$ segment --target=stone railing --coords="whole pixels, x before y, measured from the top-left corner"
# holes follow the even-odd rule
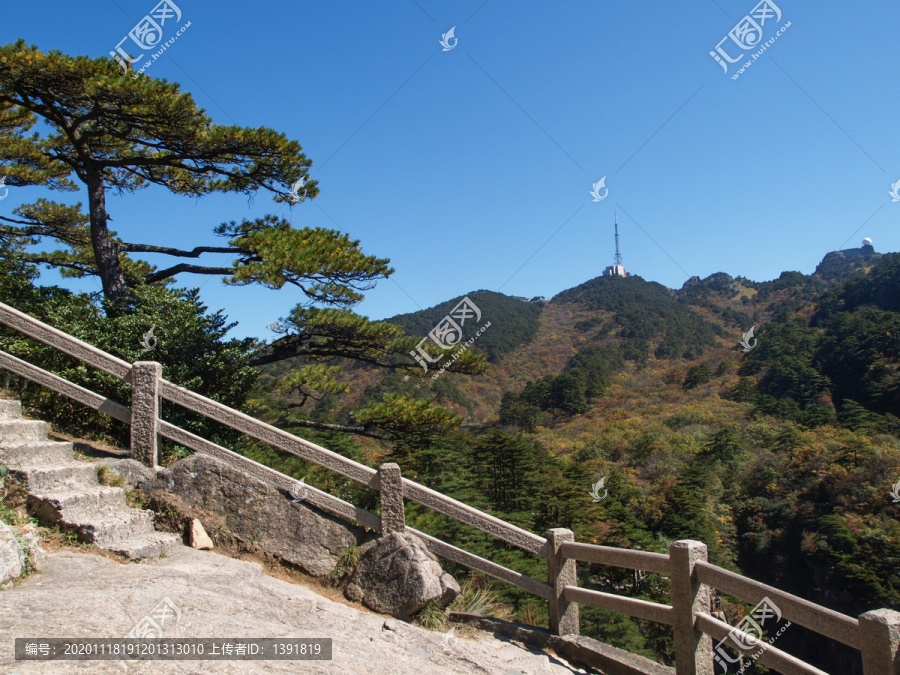
[[[0,367],[131,425],[131,456],[154,470],[157,465],[157,439],[162,436],[184,447],[225,460],[249,474],[289,493],[296,480],[164,421],[159,414],[159,400],[164,399],[380,492],[380,516],[307,485],[305,500],[328,512],[385,534],[406,531],[419,535],[434,554],[520,588],[547,601],[551,632],[557,635],[579,635],[579,604],[583,604],[673,626],[676,675],[714,675],[714,660],[725,656],[719,647],[714,654],[712,638],[720,641],[728,637],[761,652],[754,658],[786,675],[829,675],[754,636],[715,618],[710,610],[712,588],[752,604],[766,600],[787,619],[860,651],[865,675],[900,675],[900,613],[883,608],[853,618],[708,563],[706,544],[693,540],[674,541],[665,554],[576,543],[570,529],[550,529],[543,538],[402,477],[399,465],[387,463],[375,470],[163,379],[161,364],[147,361],[130,364],[12,308],[0,302],[0,322],[132,385],[132,404],[129,408],[1,351]],[[497,564],[405,525],[404,499],[416,502],[548,561],[548,579],[546,583]],[[620,567],[667,576],[671,582],[671,606],[578,587],[576,561]]]

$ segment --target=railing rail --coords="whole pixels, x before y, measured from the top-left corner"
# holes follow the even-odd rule
[[[106,414],[122,422],[130,424],[131,420],[131,413],[130,409],[105,397],[22,360],[5,352],[0,351],[0,368],[4,369],[66,396],[90,408]]]
[[[132,385],[132,408],[123,405],[0,350],[0,367],[128,424],[132,427],[132,456],[155,469],[158,437],[163,437],[185,447],[225,461],[287,493],[298,484],[294,479],[160,419],[157,400],[166,400],[381,492],[381,517],[308,485],[303,500],[325,511],[383,533],[400,529],[419,535],[434,554],[521,588],[549,602],[550,628],[556,634],[578,634],[578,604],[598,607],[675,627],[676,675],[713,675],[712,638],[751,640],[751,636],[709,615],[712,587],[751,604],[766,598],[777,604],[784,617],[862,652],[864,675],[900,675],[900,613],[884,609],[870,611],[855,619],[708,563],[705,544],[693,541],[675,541],[666,554],[576,543],[572,531],[554,528],[541,537],[403,477],[397,464],[385,464],[375,470],[163,379],[158,362],[139,362],[130,364],[0,302],[0,322]],[[500,565],[405,525],[404,497],[548,560],[548,584]],[[577,587],[576,566],[576,561],[620,567],[669,576],[672,586],[671,605]],[[828,675],[820,670],[768,644],[757,660],[788,675]]]
[[[229,463],[242,470],[248,475],[263,481],[286,493],[296,488],[297,481],[273,469],[193,434],[167,422],[160,421],[159,434],[178,444],[201,453],[206,454]],[[322,509],[342,518],[353,521],[374,530],[380,530],[380,519],[377,515],[315,488],[304,484],[304,500]]]
[[[130,381],[131,364],[38,320],[3,303],[0,303],[0,322],[32,338],[40,341],[81,361],[97,368],[127,382]]]
[[[767,597],[774,602],[786,618],[825,636],[854,648],[860,649],[859,620],[834,611],[773,587],[705,562],[699,562],[697,566],[697,574],[701,582],[716,589],[755,605]]]
[[[561,548],[564,556],[580,561],[595,563],[667,575],[671,574],[671,568],[669,555],[651,552],[616,548],[573,542],[563,544]]]
[[[375,489],[379,488],[378,471],[284,431],[201,395],[178,386],[162,378],[159,383],[159,392],[161,397],[194,412],[267,443],[277,448],[340,474],[365,486]]]
[[[549,556],[546,539],[508,523],[412,481],[404,477],[403,482],[403,493],[404,497],[478,529],[529,552],[544,558]]]
[[[804,662],[773,646],[760,641],[754,636],[740,630],[705,613],[698,613],[697,622],[704,633],[720,640],[736,634],[744,644],[755,644],[759,645],[755,650],[763,650],[756,658],[761,664],[777,668],[782,675],[829,675],[829,674]],[[722,658],[723,663],[730,663]],[[742,653],[738,658],[743,660]]]
[[[673,626],[672,607],[665,605],[626,596],[616,595],[589,589],[572,586],[565,586],[565,596],[567,600],[629,615],[636,618],[648,620]]]

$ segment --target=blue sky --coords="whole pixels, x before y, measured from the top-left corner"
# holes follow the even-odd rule
[[[174,0],[191,25],[146,73],[180,83],[217,123],[271,127],[302,143],[322,192],[319,198],[288,209],[260,192],[253,201],[236,194],[184,199],[155,186],[126,197],[107,197],[114,228],[128,241],[187,247],[220,243],[211,230],[217,223],[278,213],[302,225],[337,228],[361,240],[366,252],[391,259],[397,273],[370,292],[357,311],[375,319],[425,308],[471,290],[488,289],[515,295],[548,297],[596,276],[613,260],[613,212],[618,211],[625,266],[630,272],[678,289],[689,275],[705,276],[718,271],[766,281],[789,269],[810,273],[826,252],[872,238],[877,251],[900,251],[899,206],[888,193],[900,176],[900,128],[894,67],[900,6],[881,0],[862,3],[777,1],[782,17],[762,24],[764,42],[789,21],[790,25],[737,80],[731,78],[750,53],[724,72],[708,53],[756,6],[755,0],[692,0],[677,3],[504,0],[298,3]],[[95,57],[108,54],[157,0],[52,1],[5,2],[2,43],[21,37],[42,49]],[[232,334],[271,337],[266,327],[302,299],[293,289],[225,288],[218,278],[182,274],[178,285],[202,287],[203,301],[241,323]],[[0,205],[4,213],[45,193],[40,188],[17,188]],[[588,191],[605,175],[608,197],[595,203]],[[453,26],[458,43],[444,52],[439,40]],[[100,283],[64,281],[70,287],[95,291]],[[722,48],[734,58],[741,52],[729,38]],[[79,197],[67,192],[54,198],[75,202]],[[220,265],[221,256],[200,259]]]

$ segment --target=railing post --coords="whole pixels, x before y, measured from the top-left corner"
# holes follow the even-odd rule
[[[710,612],[710,589],[699,583],[694,572],[695,562],[707,560],[707,546],[701,542],[692,540],[681,540],[672,543],[669,548],[671,568],[671,589],[675,651],[675,675],[713,675],[714,671],[711,639],[695,627],[695,617],[698,612]]]
[[[136,460],[155,470],[157,466],[157,433],[159,409],[158,391],[162,368],[161,363],[150,361],[133,363],[131,371],[132,399],[131,404],[131,457]]]
[[[552,634],[557,635],[580,635],[579,604],[565,600],[564,590],[566,586],[577,586],[576,563],[575,559],[569,559],[562,555],[561,548],[562,543],[575,541],[574,534],[570,529],[557,528],[546,531],[546,536],[550,549],[550,555],[548,561],[548,581],[553,591],[553,596],[549,601],[549,627]]]
[[[900,675],[900,613],[887,609],[880,609],[867,612],[859,616],[860,646],[862,657],[864,675]]]
[[[403,489],[400,466],[395,463],[386,463],[379,466],[381,521],[381,532],[383,537],[395,532],[405,533],[405,511],[403,497]]]

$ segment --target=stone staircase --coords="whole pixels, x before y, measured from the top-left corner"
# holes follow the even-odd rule
[[[56,442],[48,439],[46,422],[23,419],[20,401],[0,400],[0,462],[8,467],[11,473],[25,479],[28,491],[28,511],[46,525],[59,524],[64,531],[75,532],[81,540],[134,559],[150,558],[171,555],[181,543],[181,538],[174,534],[158,532],[154,529],[152,511],[127,507],[123,488],[99,485],[96,466],[92,463],[75,461],[72,442]]]

